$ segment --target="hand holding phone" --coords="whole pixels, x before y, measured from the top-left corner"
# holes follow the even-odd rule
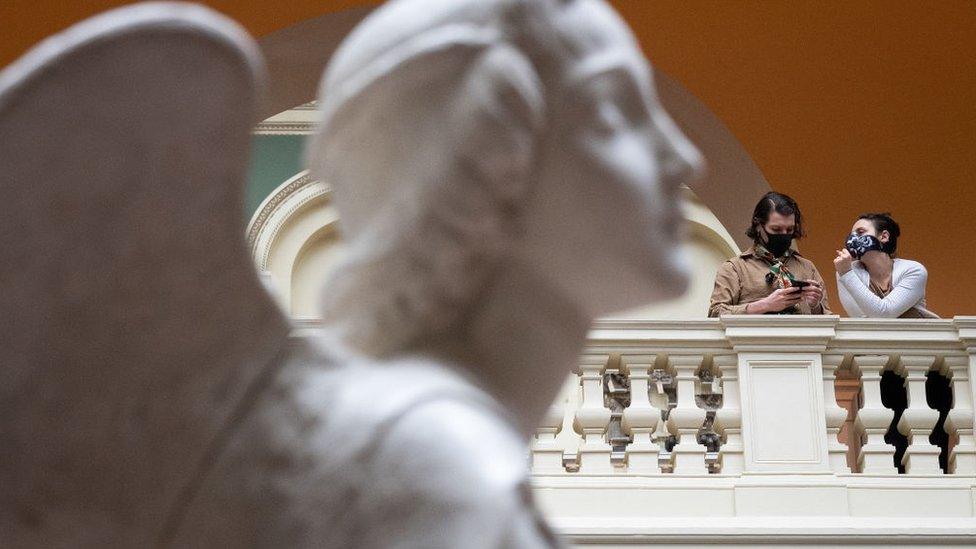
[[[822,303],[824,294],[821,284],[812,280],[792,280],[793,287],[799,288],[802,293],[804,301],[813,308]]]

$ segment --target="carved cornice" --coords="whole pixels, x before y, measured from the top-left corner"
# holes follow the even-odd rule
[[[976,347],[976,316],[958,316],[953,319],[953,324],[957,330],[960,339],[964,341],[967,347]]]
[[[768,352],[805,350],[809,352],[823,352],[836,334],[836,327],[839,317],[832,315],[800,315],[789,317],[780,317],[765,315],[731,315],[721,317],[721,322],[727,339],[737,351],[761,351]]]
[[[252,132],[253,135],[311,135],[315,133],[317,128],[317,124],[313,122],[286,122],[266,121],[256,125]]]
[[[318,115],[317,105],[315,101],[296,107],[270,117],[256,125],[252,131],[253,135],[310,135],[315,133],[318,126],[317,119]]]
[[[589,334],[588,349],[610,349],[627,354],[651,354],[667,352],[718,354],[745,351],[776,352],[796,352],[802,348],[809,352],[824,352],[841,355],[879,354],[924,355],[932,354],[962,356],[968,347],[976,348],[976,318],[910,320],[906,319],[854,319],[812,315],[808,316],[748,315],[706,319],[656,320],[601,319],[594,323]]]
[[[627,355],[652,357],[661,352],[685,354],[733,355],[736,341],[768,350],[770,346],[786,348],[788,352],[796,352],[804,346],[815,346],[829,357],[837,358],[851,354],[857,355],[858,360],[868,360],[874,355],[884,355],[883,363],[889,354],[921,356],[935,353],[948,359],[966,358],[966,341],[970,335],[958,336],[957,327],[971,324],[976,331],[976,317],[957,317],[953,319],[916,321],[907,319],[855,319],[830,316],[791,316],[755,315],[748,317],[731,317],[699,319],[655,320],[631,319],[599,319],[595,321],[587,338],[585,356],[604,361],[611,351]],[[303,329],[316,329],[319,323],[318,319],[294,319],[296,326]]]

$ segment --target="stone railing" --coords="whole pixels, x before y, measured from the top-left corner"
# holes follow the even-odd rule
[[[717,319],[682,321],[600,321],[593,327],[586,351],[533,441],[531,460],[536,495],[552,521],[578,544],[661,543],[938,543],[976,543],[976,443],[973,432],[974,385],[969,381],[976,370],[976,317],[935,320],[874,320],[809,317],[734,316]]]
[[[976,451],[973,415],[976,363],[976,317],[935,320],[871,320],[810,316],[733,316],[720,319],[657,321],[602,320],[595,324],[576,369],[533,439],[530,457],[535,497],[553,525],[577,546],[654,544],[679,545],[823,544],[972,546],[976,541]],[[315,321],[297,321],[296,338],[315,332]]]

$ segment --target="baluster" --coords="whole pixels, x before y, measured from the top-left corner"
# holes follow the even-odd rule
[[[949,421],[948,415],[952,408],[952,387],[951,372],[948,365],[943,357],[937,357],[935,363],[937,368],[929,372],[925,385],[927,404],[938,413],[938,420],[929,438],[930,442],[941,450],[938,459],[942,474],[948,474],[950,470],[949,457],[955,439],[952,428],[946,425]]]
[[[703,361],[703,355],[673,355],[668,358],[669,367],[673,370],[677,384],[677,407],[671,411],[670,417],[678,431],[678,440],[674,449],[674,474],[704,474],[708,472],[704,460],[706,448],[697,442],[697,434],[704,422],[707,412],[696,405],[696,384],[698,380],[697,372]]]
[[[861,376],[863,391],[863,406],[858,412],[855,422],[855,431],[863,431],[866,441],[861,450],[859,465],[860,472],[866,474],[896,474],[897,470],[893,462],[895,447],[886,443],[884,437],[894,416],[894,411],[883,406],[881,395],[881,375],[890,361],[888,355],[863,355],[853,357],[853,370]]]
[[[652,374],[656,356],[628,356],[624,358],[623,365],[629,371],[631,392],[630,406],[623,411],[622,425],[625,431],[633,438],[627,449],[628,472],[644,474],[659,474],[661,470],[658,461],[661,448],[658,442],[652,437],[662,421],[662,411],[651,402]]]
[[[958,430],[959,439],[955,451],[950,452],[955,455],[955,473],[961,475],[976,476],[976,464],[971,463],[969,446],[976,446],[976,442],[972,440],[973,427],[963,427],[976,425],[976,420],[972,418],[976,411],[976,318],[957,316],[952,320],[958,331],[960,340],[965,346],[967,354],[968,365],[964,366],[954,361],[951,363],[955,378],[952,385],[953,393],[953,408],[950,412],[949,420]],[[950,462],[954,458],[950,454]]]
[[[620,354],[613,354],[603,375],[605,405],[611,412],[607,433],[607,441],[611,447],[610,461],[613,466],[619,468],[625,468],[627,456],[626,449],[631,441],[630,436],[623,431],[622,420],[624,411],[630,404],[630,381],[623,368]]]
[[[955,444],[950,450],[948,471],[953,474],[969,476],[976,476],[976,438],[974,438],[974,414],[972,396],[972,381],[969,376],[969,356],[946,356],[944,360],[945,368],[950,378],[950,385],[952,393],[952,405],[945,427],[947,433],[956,438]]]
[[[926,395],[927,373],[933,369],[936,356],[904,356],[899,359],[899,366],[905,374],[908,393],[908,405],[898,424],[899,431],[910,439],[903,462],[907,474],[942,474],[939,464],[940,448],[930,443],[929,438],[939,418],[939,413],[928,406]]]
[[[570,381],[573,385],[573,389],[568,395],[566,412],[564,416],[562,428],[556,438],[558,445],[563,448],[562,464],[567,472],[578,472],[580,461],[580,449],[583,441],[582,432],[576,421],[576,415],[582,403],[581,373],[576,371]]]
[[[722,437],[716,426],[716,411],[721,408],[723,399],[720,374],[713,365],[709,368],[704,368],[699,371],[699,390],[696,395],[696,404],[706,412],[706,417],[702,426],[699,430],[696,437],[697,442],[707,448],[704,457],[707,471],[711,474],[719,473],[722,467],[720,450]]]
[[[859,472],[860,451],[866,437],[862,426],[857,420],[858,411],[862,403],[861,388],[862,383],[859,375],[850,363],[846,368],[841,368],[836,371],[834,383],[835,398],[848,415],[842,428],[839,437],[843,437],[847,446],[847,463],[851,472]]]
[[[741,401],[738,377],[738,358],[734,355],[718,355],[713,358],[713,368],[719,372],[723,395],[721,408],[716,411],[716,430],[724,437],[720,452],[721,473],[729,475],[739,475],[745,467],[741,420]]]
[[[656,368],[651,372],[652,390],[651,403],[658,401],[661,411],[661,417],[651,439],[656,442],[660,449],[658,460],[659,467],[663,473],[673,473],[674,465],[673,447],[677,438],[677,430],[670,415],[676,404],[676,390],[674,377],[668,370]]]
[[[848,415],[847,410],[839,406],[836,399],[835,388],[836,372],[843,362],[843,355],[835,354],[824,354],[822,358],[825,410],[825,419],[826,423],[828,460],[831,470],[835,473],[847,473],[852,472],[847,461],[848,448],[838,440],[839,435]],[[848,440],[851,445],[853,438],[849,432]]]
[[[581,362],[580,367],[581,402],[576,415],[576,422],[582,433],[583,441],[580,447],[579,468],[580,473],[611,473],[612,469],[610,461],[611,445],[607,442],[606,437],[611,415],[610,411],[605,405],[603,379],[608,360],[607,355],[601,356],[585,356]]]
[[[572,427],[578,401],[579,379],[575,374],[568,377],[557,398],[549,408],[540,427],[538,427],[532,443],[532,472],[537,473],[557,473],[566,471],[565,457],[567,453],[571,454],[571,463],[575,463],[578,451],[579,437]]]

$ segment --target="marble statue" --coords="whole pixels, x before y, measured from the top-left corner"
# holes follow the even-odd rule
[[[4,367],[0,371],[0,533],[11,546],[548,547],[560,545],[533,505],[527,479],[526,442],[576,360],[593,317],[680,294],[686,285],[677,193],[702,161],[656,101],[650,68],[625,24],[603,0],[393,0],[373,13],[348,37],[326,70],[320,89],[321,129],[308,148],[310,169],[332,185],[348,253],[323,288],[321,338],[288,338],[288,324],[262,289],[243,244],[241,198],[250,123],[262,88],[263,69],[252,42],[233,24],[203,8],[179,4],[148,4],[116,10],[74,27],[39,46],[0,75],[0,186],[5,198],[0,224],[0,337]]]

